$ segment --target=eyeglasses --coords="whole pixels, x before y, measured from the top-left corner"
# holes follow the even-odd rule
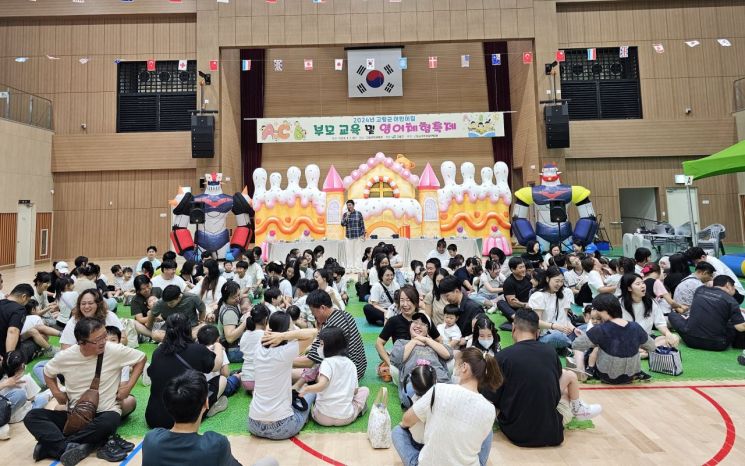
[[[105,334],[100,337],[94,340],[83,340],[83,342],[89,344],[94,345],[98,345],[106,341],[107,335]]]

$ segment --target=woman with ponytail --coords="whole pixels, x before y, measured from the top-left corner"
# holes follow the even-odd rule
[[[164,340],[154,351],[147,372],[151,379],[152,384],[145,415],[146,422],[151,429],[158,427],[169,429],[173,426],[173,419],[166,409],[163,400],[163,392],[171,380],[192,369],[205,374],[221,370],[223,363],[223,356],[224,352],[219,342],[214,343],[214,352],[209,350],[206,346],[193,342],[190,320],[183,313],[173,313],[166,319]],[[217,393],[211,393],[208,399],[211,408],[217,400]]]
[[[264,304],[258,304],[250,310],[250,315],[245,321],[246,330],[240,340],[239,346],[243,356],[243,364],[241,374],[241,379],[244,389],[249,393],[253,391],[255,385],[254,374],[256,349],[265,331],[270,311]]]
[[[392,435],[394,445],[405,466],[420,464],[435,465],[450,465],[455,464],[467,466],[486,465],[493,437],[492,427],[496,416],[493,406],[478,392],[482,390],[495,391],[502,383],[502,375],[494,356],[472,347],[457,353],[455,364],[455,373],[459,381],[458,385],[439,383],[435,385],[413,404],[412,408],[405,413],[399,426],[394,429]],[[423,444],[416,443],[408,429],[420,422],[424,424]],[[451,441],[453,432],[458,432],[458,441]]]

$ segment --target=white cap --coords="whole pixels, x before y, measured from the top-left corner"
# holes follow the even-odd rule
[[[63,274],[69,274],[69,267],[67,263],[63,261],[57,262],[57,263],[54,269]]]

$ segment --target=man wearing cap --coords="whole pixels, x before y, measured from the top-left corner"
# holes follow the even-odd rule
[[[473,330],[472,325],[472,321],[480,314],[485,313],[483,307],[473,300],[469,299],[462,293],[460,281],[457,277],[451,275],[442,279],[439,285],[440,293],[444,300],[451,304],[459,306],[460,310],[456,323],[460,329],[463,337],[471,335]]]
[[[152,329],[156,318],[160,316],[165,320],[171,315],[177,313],[182,313],[189,319],[194,336],[203,322],[204,323],[206,316],[206,307],[202,300],[196,295],[189,293],[183,293],[177,285],[169,285],[163,290],[162,295],[148,315],[147,328]],[[154,332],[152,337],[156,340],[162,336],[158,332]]]

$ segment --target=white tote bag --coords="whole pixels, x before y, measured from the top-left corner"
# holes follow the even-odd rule
[[[392,444],[391,433],[391,419],[387,407],[387,402],[388,396],[386,387],[382,387],[379,391],[372,406],[368,421],[368,425],[367,432],[371,445],[375,449],[381,449],[390,448]]]

